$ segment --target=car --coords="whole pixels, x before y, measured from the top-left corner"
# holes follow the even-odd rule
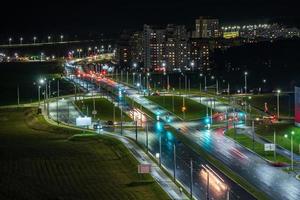
[[[94,130],[98,130],[103,128],[102,127],[101,124],[98,123],[93,125]]]
[[[114,125],[113,121],[109,120],[107,121],[107,125],[112,126]]]

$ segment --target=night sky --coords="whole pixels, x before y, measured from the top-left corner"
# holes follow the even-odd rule
[[[228,0],[201,0],[193,1],[189,0],[175,1],[165,0],[157,1],[107,1],[94,1],[66,2],[54,0],[52,1],[22,1],[24,2],[8,1],[12,3],[1,2],[1,26],[0,37],[3,38],[13,34],[13,36],[38,34],[42,35],[50,33],[54,34],[58,34],[62,33],[66,34],[95,33],[118,33],[125,28],[141,29],[144,23],[153,24],[177,23],[192,26],[196,17],[201,15],[208,16],[212,16],[220,18],[222,23],[253,23],[265,22],[270,19],[283,19],[290,23],[299,24],[299,19],[298,8],[296,1],[286,0],[275,1],[273,0],[254,0],[250,1],[246,0]]]

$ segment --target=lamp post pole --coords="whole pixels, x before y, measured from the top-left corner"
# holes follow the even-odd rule
[[[247,78],[248,72],[244,72],[244,77],[245,81],[244,79],[245,83],[244,87],[245,91],[245,94],[247,94]]]
[[[176,181],[176,146],[174,142],[173,147],[173,177],[175,183]]]
[[[281,91],[282,90],[277,90],[277,117],[279,121],[280,115],[280,107],[279,103],[280,97],[279,99]]]
[[[19,107],[20,102],[20,98],[19,85],[17,85],[17,103]]]

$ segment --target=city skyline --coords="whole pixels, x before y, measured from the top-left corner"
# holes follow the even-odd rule
[[[105,33],[118,34],[122,29],[129,28],[135,29],[140,27],[144,24],[166,24],[170,23],[179,24],[184,24],[192,27],[194,19],[200,16],[212,16],[220,19],[222,24],[237,23],[263,23],[269,20],[275,20],[279,19],[287,21],[292,24],[299,25],[299,17],[296,10],[296,2],[291,1],[287,2],[281,1],[277,2],[267,1],[262,2],[256,1],[245,1],[242,3],[233,0],[227,1],[213,0],[215,1],[194,1],[180,2],[166,1],[160,2],[156,1],[142,2],[135,1],[127,2],[122,1],[113,3],[103,2],[84,3],[82,2],[70,3],[54,1],[45,5],[35,1],[23,3],[21,2],[17,5],[13,5],[7,2],[3,2],[3,7],[10,8],[15,11],[13,15],[7,11],[3,11],[0,15],[2,22],[2,33],[0,37],[14,34],[24,34],[22,35],[54,33],[80,34],[88,32],[89,34],[98,33]],[[80,29],[76,28],[80,26]]]
[[[299,74],[300,18],[296,1],[249,0],[145,1],[87,1],[71,2],[55,1],[35,1],[15,3],[1,2],[0,41],[0,145],[1,149],[0,164],[0,199],[46,199],[165,200],[169,199],[188,200],[255,200],[300,200],[300,81]]]

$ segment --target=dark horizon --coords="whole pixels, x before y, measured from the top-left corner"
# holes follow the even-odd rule
[[[206,1],[207,0],[173,2],[168,0],[163,2],[155,1],[139,2],[135,1],[127,2],[120,1],[110,2],[81,2],[71,3],[55,1],[50,2],[45,5],[40,2],[35,1],[27,2],[18,2],[18,6],[7,2],[2,2],[2,7],[7,9],[0,14],[2,20],[0,38],[5,38],[11,36],[25,36],[55,34],[68,34],[73,36],[77,34],[98,34],[103,33],[116,35],[123,29],[134,29],[141,30],[143,24],[166,24],[170,23],[187,25],[192,28],[195,20],[198,16],[210,16],[218,18],[222,24],[241,23],[263,23],[272,20],[279,20],[289,24],[300,26],[300,18],[297,14],[297,9],[296,2],[292,1],[287,2],[283,1],[275,2],[268,0],[261,2],[257,0],[240,2],[235,0],[224,1],[220,0]]]

